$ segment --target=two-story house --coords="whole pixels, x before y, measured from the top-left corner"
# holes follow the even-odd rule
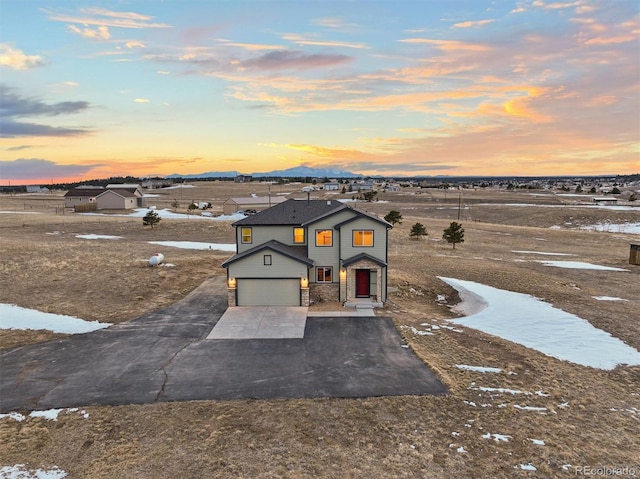
[[[236,254],[222,264],[227,270],[229,294],[229,306],[274,305],[307,306],[314,301],[338,301],[343,302],[368,301],[381,306],[387,299],[388,230],[393,226],[374,215],[349,207],[338,201],[291,199],[233,223],[236,230]]]

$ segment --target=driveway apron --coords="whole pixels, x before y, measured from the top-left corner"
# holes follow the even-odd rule
[[[113,405],[151,403],[160,401],[209,400],[248,398],[358,397],[390,395],[444,394],[446,389],[434,374],[407,348],[402,348],[402,339],[389,318],[365,317],[307,318],[303,339],[250,339],[244,340],[205,339],[226,309],[226,285],[223,277],[212,277],[180,302],[127,323],[50,342],[11,349],[0,353],[0,412],[94,405]]]

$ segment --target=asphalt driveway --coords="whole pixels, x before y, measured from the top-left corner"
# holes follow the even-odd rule
[[[402,340],[389,317],[311,317],[307,319],[303,339],[206,339],[226,308],[226,287],[224,278],[211,278],[180,302],[127,323],[90,333],[71,336],[65,339],[7,350],[0,353],[0,412],[94,405],[115,405],[163,401],[337,397],[444,394],[447,390],[434,374],[407,348],[402,347]]]

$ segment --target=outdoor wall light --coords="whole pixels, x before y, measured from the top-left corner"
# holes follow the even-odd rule
[[[228,281],[228,287],[231,288],[236,288],[236,279],[234,278],[229,278]]]
[[[341,269],[340,272],[340,277],[341,279],[345,279],[347,273],[345,269]]]
[[[309,282],[308,278],[302,277],[301,276],[300,283],[301,287],[303,288],[307,288],[309,283]]]

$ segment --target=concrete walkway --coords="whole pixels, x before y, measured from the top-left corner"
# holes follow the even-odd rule
[[[432,372],[403,342],[391,319],[386,317],[307,317],[304,337],[292,339],[206,339],[226,309],[227,297],[225,278],[215,277],[207,280],[183,300],[167,308],[147,314],[133,321],[85,334],[73,335],[63,339],[0,351],[0,414],[11,411],[101,405],[141,404],[165,401],[342,397],[442,394],[447,390]]]
[[[303,339],[308,308],[304,307],[282,306],[239,306],[228,308],[206,339]]]

